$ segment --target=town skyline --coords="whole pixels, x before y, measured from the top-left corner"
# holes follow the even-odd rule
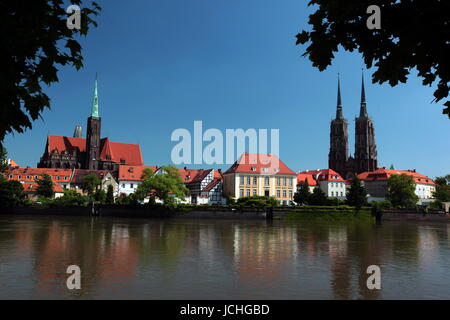
[[[358,114],[359,106],[361,58],[358,54],[341,53],[337,56],[334,66],[321,73],[314,69],[308,61],[300,56],[302,49],[295,46],[295,33],[303,27],[299,13],[306,16],[309,10],[305,6],[291,2],[279,9],[264,1],[256,10],[253,20],[247,20],[245,14],[252,9],[251,4],[239,4],[240,14],[234,19],[236,26],[223,26],[223,16],[220,23],[211,18],[205,20],[204,11],[213,9],[202,2],[202,19],[195,24],[196,14],[182,17],[182,6],[169,15],[170,6],[162,4],[150,13],[154,19],[148,19],[150,25],[126,40],[125,35],[142,27],[144,22],[139,19],[133,24],[119,20],[118,1],[113,1],[99,19],[99,28],[92,31],[93,41],[82,41],[85,51],[85,69],[81,71],[61,70],[60,83],[47,90],[52,102],[52,110],[43,112],[43,121],[35,121],[33,129],[22,134],[8,135],[4,143],[10,157],[23,167],[35,167],[41,156],[47,134],[71,136],[76,125],[81,124],[86,132],[85,119],[90,112],[95,72],[99,73],[99,96],[104,137],[110,136],[112,140],[140,144],[146,165],[170,165],[170,152],[174,144],[170,139],[170,133],[177,128],[191,129],[194,120],[201,120],[207,128],[229,129],[280,128],[280,157],[295,171],[328,168],[329,124],[335,113],[336,104],[337,74],[340,73],[344,115],[349,121],[349,147],[353,150],[354,142],[353,117]],[[388,85],[373,85],[370,80],[373,69],[365,71],[368,112],[375,122],[380,167],[388,167],[392,164],[398,169],[415,169],[433,178],[447,173],[450,157],[442,142],[449,140],[448,121],[437,104],[430,104],[431,88],[424,87],[415,76],[406,84],[392,88]],[[156,24],[170,36],[175,36],[187,49],[187,56],[175,51],[176,46],[168,43],[164,35],[150,35],[148,39],[156,45],[142,43],[142,36]],[[267,39],[254,32],[265,24],[262,18],[272,9],[280,26],[271,26]],[[158,12],[171,17],[170,23],[179,19],[179,26],[184,26],[184,35],[190,35],[190,41],[183,42],[176,28],[164,28],[166,22],[154,17]],[[236,8],[223,4],[220,13],[215,10],[210,12],[216,19],[222,14],[229,18]],[[204,30],[208,21],[223,38],[222,42],[214,39],[214,32]],[[123,36],[121,42],[127,49],[118,49],[111,36],[118,32],[117,36]],[[137,15],[136,2],[132,2],[124,11],[132,10]],[[124,59],[129,63],[119,66],[116,62]],[[205,166],[226,169],[227,165]],[[237,35],[234,28],[242,28],[242,34]],[[194,168],[206,165],[188,165]]]

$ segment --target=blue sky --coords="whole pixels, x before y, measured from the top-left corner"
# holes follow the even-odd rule
[[[302,28],[307,28],[308,15],[312,9],[306,6],[307,1],[293,0],[150,0],[109,0],[97,2],[104,8],[97,20],[100,25],[82,40],[85,68],[78,72],[68,67],[60,69],[59,82],[46,90],[52,101],[52,109],[43,113],[43,120],[35,121],[33,129],[23,134],[9,135],[4,141],[10,157],[23,166],[35,166],[43,152],[47,134],[72,136],[75,124],[82,124],[84,131],[91,106],[95,72],[99,74],[100,114],[102,118],[102,136],[108,136],[114,141],[140,144],[146,165],[161,165],[171,163],[171,151],[176,143],[170,141],[171,132],[179,127],[193,131],[194,120],[202,120],[204,128],[217,128],[221,130],[243,128],[280,129],[280,157],[293,170],[326,168],[328,164],[329,132],[330,121],[335,114],[336,101],[337,73],[340,72],[345,117],[349,120],[350,152],[354,150],[354,118],[359,112],[362,59],[358,53],[338,52],[332,66],[323,72],[313,68],[310,61],[300,55],[305,49],[295,45],[295,36]],[[450,173],[449,131],[450,120],[442,115],[442,105],[431,104],[433,88],[423,86],[414,72],[407,83],[393,88],[388,85],[373,85],[369,79],[374,70],[366,70],[366,92],[369,115],[374,119],[380,166],[394,165],[396,169],[414,169],[432,177]],[[226,169],[227,165],[215,166]]]

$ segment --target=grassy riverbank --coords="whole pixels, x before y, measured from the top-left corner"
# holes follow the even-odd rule
[[[346,206],[302,206],[293,208],[288,212],[287,211],[285,217],[289,219],[321,220],[326,221],[340,221],[353,220],[372,221],[375,219],[371,211],[371,207],[363,207],[358,210],[354,207]]]

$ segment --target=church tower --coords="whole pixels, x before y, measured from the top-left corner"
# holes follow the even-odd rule
[[[97,77],[95,81],[94,95],[92,107],[91,115],[88,119],[87,124],[86,147],[86,152],[85,169],[92,170],[99,170],[100,145],[101,119],[99,116],[98,91]]]
[[[346,170],[348,158],[348,121],[344,118],[343,113],[341,94],[340,87],[340,80],[338,75],[338,92],[337,103],[336,118],[331,121],[330,134],[329,168],[332,169],[340,174],[344,177],[346,176]]]
[[[375,134],[373,120],[369,117],[367,112],[364,81],[364,76],[362,76],[362,82],[361,101],[360,114],[358,118],[356,118],[355,137],[355,169],[358,174],[362,172],[370,171],[374,171],[378,168],[377,157],[377,150],[375,140]]]

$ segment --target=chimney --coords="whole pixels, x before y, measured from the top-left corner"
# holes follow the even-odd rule
[[[221,173],[222,173],[222,169],[218,169],[218,172]]]

